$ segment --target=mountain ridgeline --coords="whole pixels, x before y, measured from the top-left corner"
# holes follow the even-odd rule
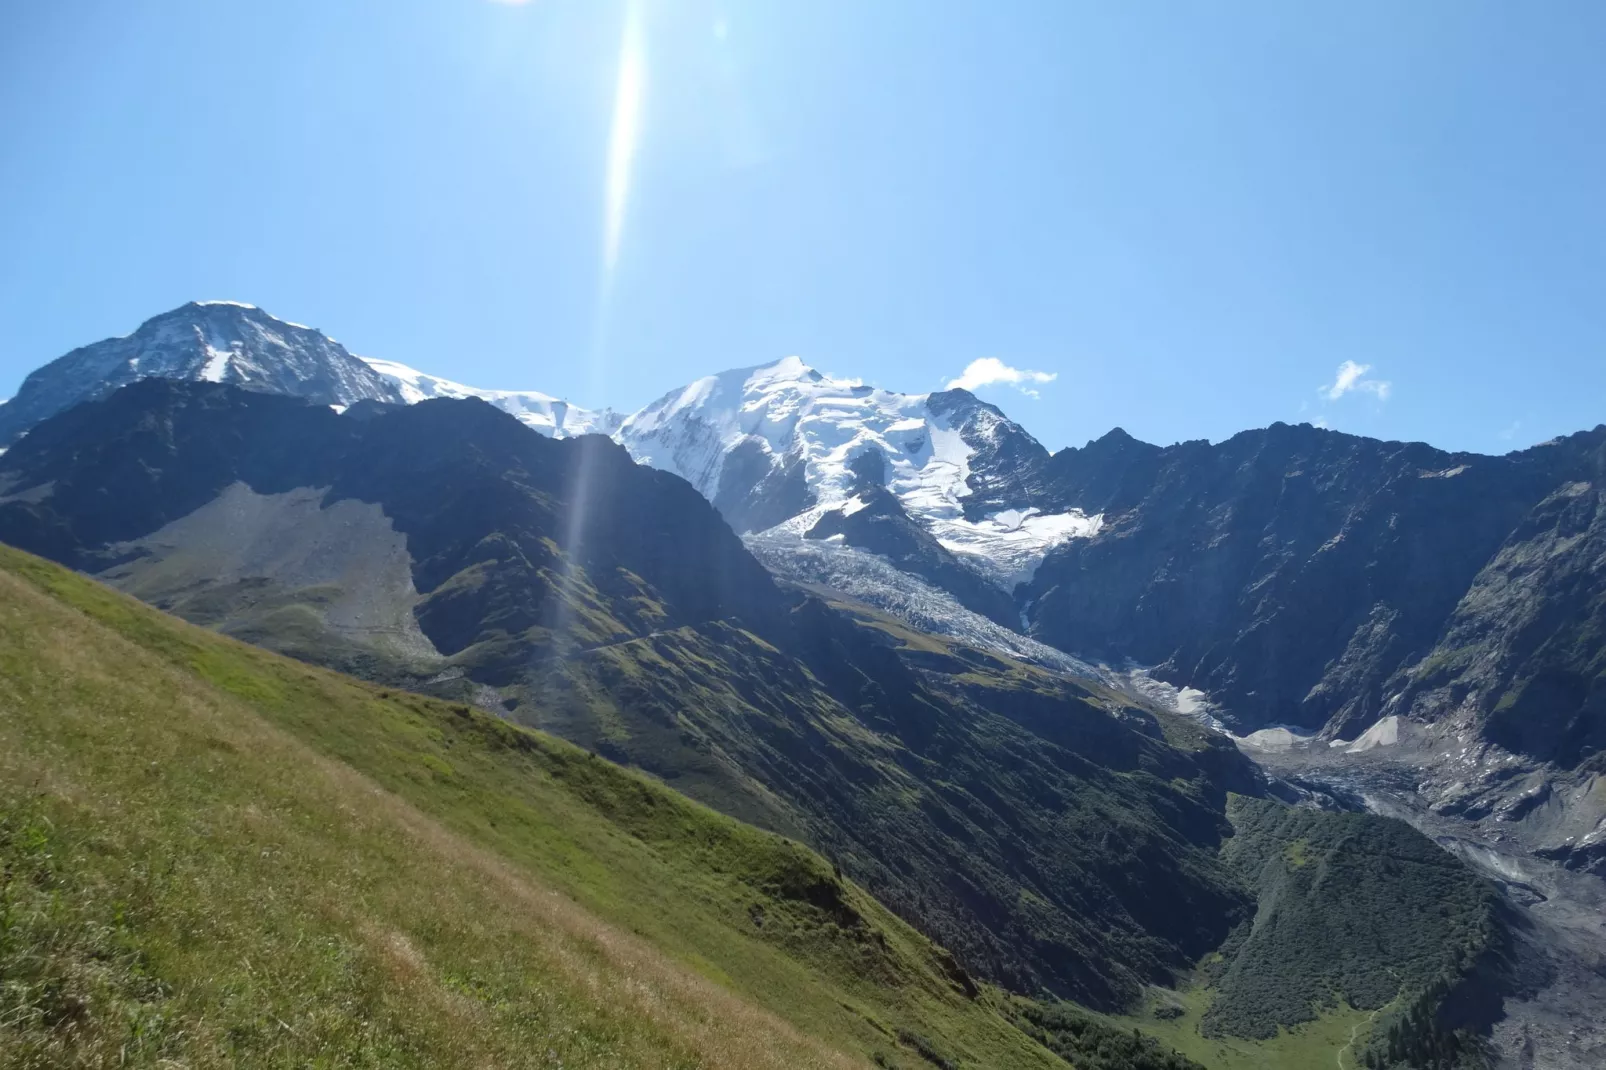
[[[132,382],[152,377],[229,383],[243,388],[302,397],[327,405],[349,405],[365,399],[399,403],[405,400],[402,391],[337,342],[308,327],[279,320],[252,306],[220,301],[190,303],[147,321],[127,337],[112,338],[76,349],[29,374],[14,397],[0,407],[0,447],[8,446],[40,421],[84,401],[101,398]]]
[[[1052,455],[995,407],[959,390],[909,396],[823,375],[794,359],[702,379],[630,416],[583,410],[536,392],[480,391],[347,350],[248,306],[212,302],[183,308],[41,369],[0,412],[0,541],[59,562],[190,622],[417,699],[429,717],[477,717],[469,753],[502,721],[560,736],[597,768],[631,767],[766,837],[801,840],[833,874],[798,891],[811,924],[836,926],[871,970],[884,972],[862,921],[872,901],[931,940],[940,982],[1008,1032],[1012,1060],[1023,1037],[1042,1066],[1185,1066],[1189,1063],[1086,1013],[1127,1014],[1213,1067],[1226,1038],[1270,1046],[1335,1028],[1371,1066],[1407,1065],[1427,1050],[1444,1066],[1478,1066],[1515,975],[1520,923],[1466,864],[1398,821],[1288,806],[1277,798],[1336,799],[1273,781],[1225,735],[1173,709],[1123,665],[1208,693],[1210,709],[1238,731],[1285,724],[1340,741],[1407,722],[1442,733],[1451,763],[1418,776],[1439,815],[1532,825],[1539,854],[1581,871],[1606,869],[1598,784],[1606,779],[1606,427],[1496,459],[1279,424],[1224,441],[1153,447],[1119,432]],[[964,1045],[919,1016],[871,1023],[890,1051],[952,1066]],[[921,629],[935,612],[978,623],[948,635]],[[762,900],[737,920],[779,940]],[[674,818],[681,852],[699,821]],[[873,558],[877,597],[857,569]]]
[[[1385,716],[1470,719],[1485,741],[1571,769],[1599,754],[1606,723],[1597,637],[1603,584],[1597,533],[1581,543],[1573,535],[1601,499],[1606,427],[1501,457],[1447,453],[1419,443],[1382,442],[1302,425],[1249,430],[1222,442],[1152,446],[1116,430],[1082,448],[1050,453],[1001,411],[961,389],[910,396],[824,375],[794,358],[701,379],[628,416],[583,410],[532,391],[478,391],[386,361],[358,359],[324,336],[241,304],[187,304],[148,322],[130,336],[86,346],[38,370],[0,411],[0,442],[12,442],[48,415],[142,377],[213,380],[339,406],[478,395],[550,438],[606,430],[636,461],[682,476],[739,532],[780,532],[877,554],[982,616],[1072,654],[1150,665],[1163,680],[1207,692],[1220,716],[1240,732],[1280,724],[1351,740]]]
[[[1314,428],[1279,424],[1213,445],[1199,441],[1158,449],[1116,431],[1084,448],[1057,453],[1043,469],[1043,495],[1105,516],[1099,536],[1069,543],[1052,553],[1026,590],[1034,635],[1070,649],[1121,652],[1211,694],[1246,729],[1282,722],[1353,738],[1386,712],[1407,713],[1399,699],[1416,665],[1469,616],[1477,616],[1502,555],[1508,560],[1555,523],[1553,496],[1592,502],[1600,490],[1606,427],[1500,458],[1446,453],[1421,444],[1381,442]],[[1535,668],[1515,649],[1507,656],[1495,700]],[[1581,698],[1594,687],[1585,675],[1570,684]],[[1554,614],[1555,626],[1572,626],[1567,614]],[[1552,638],[1532,636],[1533,650]],[[1548,599],[1550,584],[1535,589]]]

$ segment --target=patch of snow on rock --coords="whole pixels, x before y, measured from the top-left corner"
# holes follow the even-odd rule
[[[232,353],[229,349],[215,348],[203,339],[202,347],[206,357],[206,362],[200,374],[199,378],[205,381],[218,383],[224,382],[227,374]],[[132,368],[137,368],[138,357],[130,362]]]

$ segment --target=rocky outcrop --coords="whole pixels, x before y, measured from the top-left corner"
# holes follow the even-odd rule
[[[1208,691],[1242,730],[1285,724],[1352,737],[1381,716],[1405,672],[1434,650],[1475,581],[1541,501],[1587,475],[1606,428],[1504,457],[1446,453],[1418,443],[1382,442],[1313,428],[1278,424],[1215,444],[1192,442],[1160,449],[1119,433],[1053,456],[1045,473],[1045,506],[1105,514],[1103,528],[1091,538],[1072,540],[1052,552],[1024,593],[1033,636],[1062,648],[1157,664],[1167,680]]]
[[[1587,479],[1569,480],[1537,504],[1517,526],[1461,599],[1433,651],[1407,674],[1396,707],[1424,720],[1464,708],[1480,723],[1486,739],[1510,751],[1570,768],[1606,750],[1606,443],[1584,457]]]

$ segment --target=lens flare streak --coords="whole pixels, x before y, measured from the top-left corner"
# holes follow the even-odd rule
[[[606,163],[603,256],[590,373],[593,391],[599,389],[605,376],[611,298],[625,222],[634,162],[639,139],[646,74],[644,35],[639,0],[629,0],[625,14]],[[592,488],[601,443],[584,437],[562,445],[578,452],[571,473],[568,515],[564,527],[560,564],[550,596],[551,644],[543,660],[550,668],[553,683],[537,683],[538,689],[553,686],[563,677],[562,662],[580,649],[573,627],[576,609],[586,601],[582,561]]]
[[[627,9],[621,48],[608,150],[605,198],[604,267],[610,279],[617,263],[630,190],[633,163],[639,138],[646,71],[646,60],[639,4],[631,3]]]

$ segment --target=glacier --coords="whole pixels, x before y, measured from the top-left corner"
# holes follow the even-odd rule
[[[615,436],[639,462],[680,474],[725,511],[732,488],[726,463],[743,447],[767,459],[769,473],[797,464],[811,499],[810,505],[773,527],[777,532],[802,533],[833,509],[849,515],[863,504],[856,491],[855,460],[874,450],[884,459],[885,485],[946,549],[1007,592],[1029,578],[1050,550],[1065,540],[1096,535],[1103,520],[1076,510],[1050,515],[1030,507],[1003,508],[972,516],[966,511],[973,493],[970,478],[974,459],[993,445],[1001,426],[1025,434],[994,409],[965,394],[973,405],[933,405],[934,394],[905,394],[870,386],[859,380],[827,376],[793,356],[773,363],[709,376],[670,393],[625,420]],[[961,427],[957,415],[984,417]]]

